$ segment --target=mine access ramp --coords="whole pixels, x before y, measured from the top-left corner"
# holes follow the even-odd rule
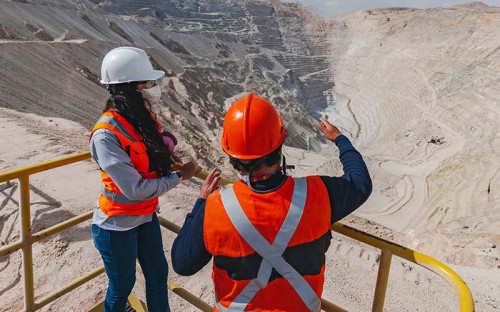
[[[22,262],[24,293],[24,311],[30,312],[38,310],[55,300],[72,291],[94,278],[104,273],[104,267],[99,268],[73,281],[60,289],[39,299],[35,300],[32,245],[41,240],[49,237],[71,227],[75,226],[92,218],[93,210],[70,219],[38,232],[32,233],[30,198],[30,175],[86,160],[91,157],[89,152],[86,152],[0,174],[0,183],[8,184],[16,178],[19,182],[19,210],[21,231],[19,240],[4,246],[0,247],[0,258],[21,249],[22,253]],[[474,312],[474,302],[469,288],[455,272],[442,263],[428,256],[337,222],[332,226],[331,230],[356,240],[380,249],[381,253],[372,309],[373,312],[383,312],[386,292],[392,257],[394,255],[414,263],[431,271],[445,279],[455,290],[458,296],[461,312]],[[169,281],[168,286],[171,291],[202,311],[213,311],[212,305],[205,302],[180,286]],[[127,311],[147,311],[147,305],[132,294],[129,298]],[[181,227],[158,215],[160,225],[177,234]],[[322,311],[334,312],[347,311],[340,307],[322,298]],[[207,176],[207,172],[200,172],[196,177],[204,180]],[[96,312],[102,311],[102,303],[90,310]],[[227,185],[233,182],[222,179],[220,184]]]

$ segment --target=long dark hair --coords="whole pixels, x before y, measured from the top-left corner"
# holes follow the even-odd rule
[[[150,103],[144,99],[141,92],[137,90],[137,82],[126,83],[113,85],[108,86],[108,91],[112,94],[106,103],[104,112],[114,110],[127,120],[142,137],[147,150],[148,155],[150,159],[150,168],[155,170],[158,177],[165,176],[171,174],[173,162],[171,159],[171,154],[167,146],[163,143],[163,139],[159,131],[158,123],[153,118],[150,111],[146,106],[151,107]]]

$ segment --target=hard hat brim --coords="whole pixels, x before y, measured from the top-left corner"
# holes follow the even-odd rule
[[[165,72],[160,70],[153,70],[153,71],[144,77],[145,78],[138,81],[141,81],[155,80],[159,79],[165,75]]]
[[[153,71],[142,77],[136,79],[128,80],[118,80],[112,81],[100,80],[101,85],[102,84],[118,84],[131,82],[136,81],[144,81],[155,80],[159,79],[165,75],[165,72],[161,70],[153,70]]]

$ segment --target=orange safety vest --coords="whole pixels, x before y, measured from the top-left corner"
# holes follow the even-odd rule
[[[157,178],[156,172],[149,172],[149,159],[143,139],[141,135],[137,133],[133,126],[123,117],[115,111],[108,111],[103,114],[94,127],[90,135],[89,140],[97,129],[107,129],[113,132],[118,138],[124,150],[128,152],[133,166],[141,175],[143,179],[153,179]],[[156,210],[158,203],[158,197],[142,201],[129,200],[121,191],[116,184],[107,173],[101,170],[101,180],[104,185],[99,200],[99,208],[109,217],[117,215],[147,215],[151,214]]]
[[[331,208],[327,189],[319,176],[312,176],[305,178],[289,178],[278,190],[267,193],[256,193],[240,180],[231,187],[215,192],[207,199],[203,226],[205,247],[214,257],[212,278],[215,286],[215,310],[220,312],[233,311],[309,311],[318,312],[320,308],[320,300],[323,289],[326,250],[330,244]]]

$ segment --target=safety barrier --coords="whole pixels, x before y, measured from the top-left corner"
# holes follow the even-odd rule
[[[0,174],[0,183],[10,183],[11,180],[19,179],[20,198],[19,203],[21,230],[21,240],[7,245],[0,248],[0,258],[17,250],[22,249],[23,267],[24,311],[35,311],[103,273],[104,267],[99,268],[74,281],[60,289],[38,300],[35,300],[33,277],[33,266],[32,245],[41,240],[92,218],[92,211],[78,216],[33,234],[31,230],[30,193],[29,175],[85,160],[90,158],[90,152],[85,152],[60,159]],[[400,257],[425,268],[441,276],[455,289],[458,294],[461,312],[474,312],[474,303],[469,288],[455,272],[445,265],[430,257],[399,245],[374,236],[337,222],[332,226],[332,230],[372,246],[381,249],[381,254],[372,311],[377,312],[383,311],[392,255]],[[168,281],[169,289],[201,310],[206,312],[214,310],[211,306],[178,285]],[[143,302],[131,295],[128,302],[138,311],[148,311]],[[159,217],[160,224],[166,228],[176,233],[180,230],[179,226],[160,216]],[[330,312],[346,311],[322,298],[322,310]],[[202,172],[196,176],[202,180],[207,177],[207,172]],[[230,180],[221,180],[222,185],[231,184]],[[98,307],[91,311],[100,311]]]

